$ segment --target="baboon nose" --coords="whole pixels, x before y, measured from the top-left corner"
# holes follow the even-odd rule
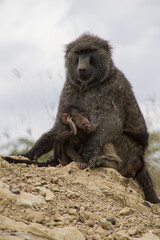
[[[82,73],[80,72],[85,72],[87,70],[84,68],[79,68],[79,72]]]
[[[78,69],[79,73],[79,76],[81,80],[88,80],[90,76],[90,74],[88,70],[89,69],[84,68],[80,68]]]

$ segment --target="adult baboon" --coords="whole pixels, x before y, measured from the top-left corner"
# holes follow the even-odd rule
[[[32,159],[36,159],[43,154],[48,152],[52,149],[56,135],[60,125],[60,119],[63,112],[67,105],[72,104],[76,104],[85,108],[89,114],[92,123],[96,126],[96,130],[86,140],[82,155],[84,160],[90,167],[103,166],[111,166],[115,168],[124,176],[133,176],[137,180],[144,191],[147,200],[153,203],[159,203],[160,201],[157,196],[154,188],[144,160],[144,156],[148,143],[148,135],[146,125],[142,114],[135,98],[130,84],[121,71],[116,68],[111,57],[111,48],[108,42],[90,34],[84,34],[74,41],[67,45],[65,58],[66,74],[66,80],[60,98],[59,106],[55,124],[50,131],[42,135],[32,148],[24,155]],[[117,155],[122,160],[122,164],[115,164],[117,160],[112,164],[105,152],[105,148],[106,144],[112,144]]]

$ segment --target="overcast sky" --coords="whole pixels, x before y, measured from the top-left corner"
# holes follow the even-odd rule
[[[64,58],[64,45],[75,39],[84,32],[90,32],[110,41],[113,47],[113,58],[116,66],[121,69],[131,83],[138,101],[149,123],[153,124],[150,111],[152,107],[149,103],[147,99],[153,99],[157,102],[155,109],[157,121],[160,116],[160,79],[160,0],[51,0],[0,0],[0,27],[1,31],[0,36],[0,144],[7,140],[5,135],[9,135],[12,138],[27,135],[27,130],[32,128],[32,135],[35,140],[43,133],[52,127],[61,90],[65,79]]]

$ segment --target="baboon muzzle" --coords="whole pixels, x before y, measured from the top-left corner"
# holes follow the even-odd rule
[[[78,66],[77,71],[78,69],[78,74],[79,78],[83,81],[89,80],[92,74],[92,71],[90,63],[90,57],[88,56],[79,56],[78,62]]]

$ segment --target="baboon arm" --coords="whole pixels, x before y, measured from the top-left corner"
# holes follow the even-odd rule
[[[126,95],[126,101],[127,103],[126,107],[126,111],[125,115],[127,116],[124,125],[124,130],[123,132],[133,139],[145,148],[148,146],[148,134],[146,124],[140,109],[134,96],[134,95],[128,92],[128,95]]]
[[[27,157],[31,160],[36,160],[42,155],[46,153],[47,153],[53,149],[53,147],[55,136],[55,132],[56,134],[55,128],[54,128],[49,131],[45,133],[40,137],[29,151],[24,154],[21,154],[26,157]]]
[[[84,162],[80,154],[76,151],[75,150],[70,144],[69,144],[65,146],[65,151],[68,156],[69,156],[72,161],[79,162]]]
[[[112,143],[119,137],[121,136],[123,130],[123,126],[122,122],[119,117],[115,115],[115,117],[114,119],[107,115],[106,118],[106,122],[101,122],[95,132],[88,137],[85,143],[83,152],[82,154],[85,161],[87,162],[92,158],[96,156],[98,156],[102,154],[102,149],[105,144]],[[101,117],[102,116],[98,117],[101,118]]]

